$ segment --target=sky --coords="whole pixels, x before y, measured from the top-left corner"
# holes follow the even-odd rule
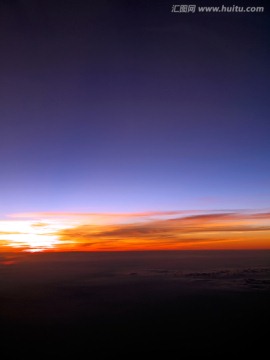
[[[243,2],[247,5],[266,6],[263,13],[172,13],[172,6],[179,2],[143,0],[84,1],[80,0],[37,1],[31,0],[0,0],[0,167],[0,251],[10,248],[29,250],[64,248],[107,249],[186,248],[201,247],[203,240],[207,247],[269,248],[270,177],[269,66],[269,5],[256,1]],[[193,1],[189,4],[216,6],[218,2]],[[187,225],[195,230],[187,235]],[[203,234],[197,230],[204,227]]]

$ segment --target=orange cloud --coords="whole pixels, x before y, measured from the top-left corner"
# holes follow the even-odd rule
[[[257,220],[263,220],[268,219],[265,215],[253,217],[238,213],[222,213],[220,214],[209,214],[190,216],[165,220],[127,224],[100,226],[81,225],[76,227],[60,231],[58,234],[60,239],[65,240],[75,240],[76,246],[82,249],[105,250],[120,250],[127,249],[131,250],[158,249],[178,249],[205,248],[209,249],[214,248],[270,248],[270,223],[266,224]]]

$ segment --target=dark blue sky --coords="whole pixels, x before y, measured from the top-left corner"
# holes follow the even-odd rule
[[[89,211],[106,212],[182,209],[218,209],[267,208],[270,202],[270,160],[269,81],[269,6],[263,13],[197,14],[171,14],[171,6],[179,2],[143,0],[130,1],[20,0],[6,1],[0,0],[0,162],[1,166],[0,189],[0,215],[29,211]],[[266,5],[255,1],[244,5]],[[199,2],[204,5],[218,5],[214,2]]]

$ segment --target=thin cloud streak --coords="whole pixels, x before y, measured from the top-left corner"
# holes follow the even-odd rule
[[[85,212],[41,212],[19,213],[9,214],[7,218],[16,219],[29,219],[33,220],[48,219],[56,219],[77,220],[81,221],[92,220],[94,223],[99,222],[115,222],[117,219],[121,221],[126,219],[129,220],[145,218],[170,218],[171,216],[182,215],[184,216],[190,214],[200,214],[205,212],[205,210],[174,210],[172,211],[149,211],[129,213],[107,213]]]
[[[204,210],[176,210],[174,211],[148,211],[144,212],[124,213],[106,213],[84,212],[40,212],[24,213],[20,213],[10,214],[9,217],[16,218],[37,218],[44,217],[53,218],[72,217],[72,218],[76,217],[100,216],[104,216],[119,217],[117,216],[126,217],[138,217],[151,216],[170,215],[181,214],[194,213],[198,213]]]

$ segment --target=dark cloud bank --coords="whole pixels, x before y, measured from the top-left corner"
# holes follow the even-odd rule
[[[74,253],[1,255],[0,277],[1,281],[0,300],[1,339],[5,348],[11,339],[14,346],[13,353],[17,351],[21,354],[30,354],[34,352],[33,346],[38,346],[44,353],[65,355],[73,353],[76,358],[81,358],[86,355],[96,359],[99,355],[118,356],[122,353],[127,354],[145,351],[151,353],[165,351],[168,359],[182,356],[219,354],[227,351],[241,354],[256,349],[258,355],[266,345],[267,333],[264,329],[270,321],[269,305],[270,295],[270,251],[161,251],[156,252]]]

